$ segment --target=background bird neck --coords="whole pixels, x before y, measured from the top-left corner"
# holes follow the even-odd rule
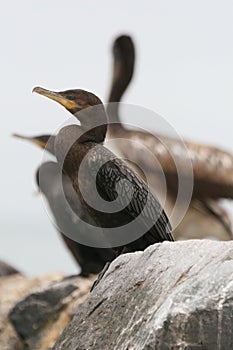
[[[107,110],[108,117],[109,121],[109,126],[108,130],[110,133],[118,131],[123,128],[120,121],[119,112],[120,102],[124,93],[128,86],[132,78],[133,72],[133,63],[126,67],[126,66],[120,62],[115,63],[114,71],[110,93],[108,101]]]
[[[121,121],[119,115],[119,111],[120,103],[119,103],[127,85],[123,85],[121,81],[120,83],[117,81],[113,81],[113,85],[110,93],[109,102],[107,106],[107,113],[109,122],[108,129],[108,133],[110,134],[114,134],[118,131],[122,129]]]

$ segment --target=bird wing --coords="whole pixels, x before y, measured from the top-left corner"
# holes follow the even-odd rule
[[[116,158],[112,158],[104,163],[99,170],[96,177],[96,185],[98,190],[104,199],[111,201],[118,200],[125,213],[135,219],[140,215],[140,224],[147,228],[147,239],[150,234],[150,243],[160,242],[166,240],[173,241],[173,238],[171,234],[172,229],[166,214],[157,199],[143,180],[137,175],[122,161]]]
[[[177,170],[180,176],[186,178],[190,178],[190,170],[193,171],[194,188],[193,189],[193,197],[198,198],[210,198],[214,199],[221,198],[233,198],[233,155],[226,151],[217,148],[188,141],[183,142],[174,138],[166,137],[159,135],[155,135],[145,132],[128,130],[121,134],[120,143],[117,143],[117,148],[120,150],[121,156],[129,159],[134,162],[140,167],[150,172],[153,171],[156,175],[157,167],[156,159],[163,169],[166,179],[168,188],[171,193],[177,194],[178,184]],[[124,144],[124,139],[134,141],[133,147],[129,147],[128,143]],[[149,157],[148,149],[151,152]],[[180,164],[178,169],[176,164]]]

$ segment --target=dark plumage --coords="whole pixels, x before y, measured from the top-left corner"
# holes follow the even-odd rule
[[[114,66],[110,92],[108,100],[109,104],[107,106],[107,113],[110,118],[110,123],[108,127],[108,135],[115,134],[119,128],[119,104],[113,102],[120,102],[123,95],[132,79],[134,71],[135,57],[135,50],[133,42],[131,38],[126,35],[122,35],[115,40],[113,47],[114,62]]]
[[[80,200],[83,211],[87,212],[95,222],[97,227],[105,228],[104,236],[107,243],[113,245],[117,255],[126,252],[141,250],[154,243],[166,240],[173,241],[170,224],[163,209],[150,189],[142,179],[122,161],[101,144],[105,141],[107,117],[102,103],[94,94],[81,90],[72,90],[56,93],[40,88],[35,88],[34,91],[58,102],[68,109],[80,121],[81,126],[73,125],[67,126],[61,129],[55,139],[55,153],[59,163],[63,165],[63,169],[70,178]],[[135,230],[140,229],[136,234],[121,226],[131,223]],[[114,235],[107,234],[108,228],[116,228]],[[106,212],[109,206],[115,209],[114,213]],[[106,201],[101,202],[99,195]],[[96,210],[92,204],[97,205]],[[87,203],[89,199],[92,203]]]
[[[63,240],[77,262],[80,266],[81,270],[81,275],[86,276],[90,274],[99,273],[103,268],[107,262],[112,261],[115,257],[114,251],[110,248],[97,248],[84,245],[79,243],[73,239],[84,242],[86,235],[91,234],[89,233],[95,229],[91,227],[87,228],[85,225],[84,229],[79,218],[85,221],[85,216],[82,210],[79,199],[68,176],[62,173],[60,166],[54,162],[46,162],[39,167],[36,174],[37,185],[46,198],[56,223],[56,227],[60,233]],[[27,140],[45,149],[54,155],[54,144],[55,136],[49,135],[43,135],[31,137],[22,136],[17,134],[15,136],[21,139]]]
[[[81,275],[86,276],[92,273],[99,273],[103,268],[106,262],[111,261],[115,258],[115,254],[113,250],[109,248],[97,248],[78,243],[80,241],[85,241],[85,236],[89,235],[91,230],[95,229],[91,227],[87,229],[86,225],[83,230],[80,218],[85,221],[85,213],[83,213],[79,199],[68,176],[61,172],[60,166],[54,162],[46,162],[40,166],[37,172],[37,183],[41,191],[45,196],[55,219],[57,228],[60,232],[64,241],[81,268]],[[62,176],[62,182],[60,177],[60,176]],[[78,239],[76,241],[72,239]]]

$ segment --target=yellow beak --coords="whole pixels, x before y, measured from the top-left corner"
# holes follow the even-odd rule
[[[42,95],[47,97],[57,102],[63,106],[68,109],[71,109],[77,107],[77,103],[68,99],[63,96],[58,92],[54,92],[40,87],[35,87],[32,92],[35,92]]]
[[[41,140],[36,138],[36,137],[23,136],[23,135],[16,134],[12,134],[12,136],[23,140],[29,141],[44,149],[46,146],[47,142]]]

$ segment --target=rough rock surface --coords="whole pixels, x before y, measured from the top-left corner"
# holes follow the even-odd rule
[[[51,348],[55,341],[71,318],[74,308],[84,300],[93,282],[93,279],[84,279],[80,277],[72,278],[64,278],[62,274],[44,276],[37,278],[29,278],[19,275],[14,275],[0,278],[0,349],[5,350],[38,349],[43,350]]]
[[[222,242],[199,240],[197,241],[181,241],[173,243],[166,242],[149,247],[146,251],[121,256],[112,263],[105,277],[96,288],[78,308],[73,318],[57,341],[53,350],[148,350],[156,349],[160,350],[197,349],[213,350],[217,349],[226,350],[233,349],[233,242]]]

